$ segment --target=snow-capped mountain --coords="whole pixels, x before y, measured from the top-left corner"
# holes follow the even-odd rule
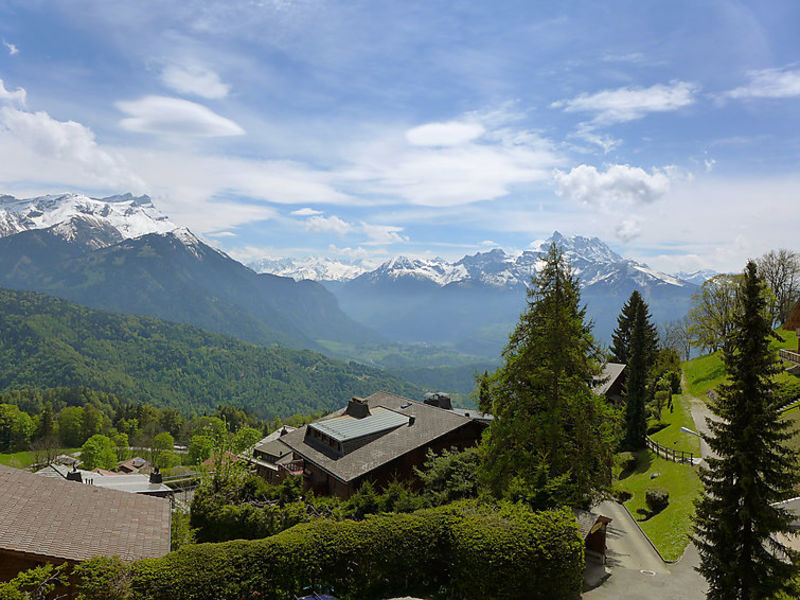
[[[680,278],[653,270],[646,265],[620,256],[599,239],[579,236],[566,237],[555,231],[547,241],[535,243],[532,249],[510,254],[499,248],[466,256],[456,261],[400,256],[393,258],[370,270],[364,263],[349,263],[319,257],[270,259],[266,258],[248,264],[254,271],[301,279],[344,282],[355,280],[361,285],[381,285],[396,282],[425,286],[477,285],[498,288],[512,288],[529,285],[531,277],[543,264],[543,255],[552,241],[556,242],[572,264],[584,287],[601,283],[612,284],[624,279],[641,286],[657,284],[681,287],[687,284]]]
[[[715,270],[704,269],[691,272],[679,272],[675,274],[675,277],[686,282],[692,283],[699,286],[703,284],[704,282],[718,274]]]
[[[310,279],[316,281],[346,281],[354,278],[370,270],[369,266],[359,262],[346,262],[331,258],[311,256],[300,258],[264,258],[247,263],[248,267],[259,273],[265,273],[292,278],[297,281]]]
[[[126,239],[136,238],[149,233],[165,233],[175,229],[176,225],[157,209],[147,195],[137,196],[128,193],[101,198],[93,198],[80,194],[51,195],[19,199],[9,195],[0,195],[0,238],[29,230],[54,228],[53,232],[68,241],[89,237],[92,230],[97,231],[97,240],[85,239],[89,246],[97,248]]]
[[[443,286],[458,285],[483,286],[499,288],[512,288],[529,285],[531,276],[543,265],[543,256],[551,242],[555,242],[562,250],[571,263],[584,288],[599,284],[612,285],[623,280],[639,286],[664,285],[684,287],[686,283],[671,275],[655,271],[644,264],[620,256],[599,239],[579,236],[566,237],[555,231],[548,240],[536,244],[534,248],[513,254],[497,249],[466,256],[455,262],[449,262],[440,258],[430,259],[410,258],[401,256],[387,261],[374,270],[360,275],[356,279],[360,284],[373,285],[402,281]]]

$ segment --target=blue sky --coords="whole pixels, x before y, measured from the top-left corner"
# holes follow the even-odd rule
[[[599,236],[621,253],[666,271],[741,268],[745,260],[777,247],[796,247],[800,190],[800,6],[795,2],[445,2],[191,1],[72,1],[4,0],[0,10],[0,191],[17,195],[72,191],[101,194],[129,191],[149,193],[161,210],[237,257],[321,255],[376,261],[397,254],[456,257],[494,246],[519,250],[553,232]]]

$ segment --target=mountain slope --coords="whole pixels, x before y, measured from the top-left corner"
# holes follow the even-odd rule
[[[43,229],[33,229],[0,238],[0,286],[48,293],[96,308],[147,315],[187,323],[261,344],[279,343],[290,347],[320,349],[317,339],[359,343],[378,340],[379,336],[342,313],[334,296],[317,283],[309,281],[297,282],[287,278],[255,273],[221,252],[205,244],[183,227],[164,233],[151,233],[136,238],[119,239],[108,224],[73,215],[68,221]]]
[[[86,386],[133,400],[146,401],[161,407],[172,406],[186,413],[212,411],[220,404],[232,404],[248,408],[262,418],[328,410],[338,407],[353,394],[366,395],[379,390],[386,390],[416,398],[421,397],[422,389],[372,368],[328,359],[317,353],[258,346],[189,326],[170,323],[151,318],[92,310],[73,303],[40,294],[0,289],[0,390],[30,387]]]

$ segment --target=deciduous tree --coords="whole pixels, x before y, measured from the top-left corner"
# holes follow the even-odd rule
[[[774,296],[773,300],[768,307],[772,327],[785,323],[800,295],[800,255],[796,252],[786,249],[778,250],[771,250],[758,259],[757,264],[759,272]]]
[[[83,468],[90,470],[97,468],[106,469],[113,469],[117,463],[117,459],[116,448],[114,444],[108,437],[101,434],[96,434],[87,440],[81,448],[81,459],[83,463]]]

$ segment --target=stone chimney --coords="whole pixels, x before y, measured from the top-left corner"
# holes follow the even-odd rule
[[[80,473],[74,465],[73,470],[68,472],[66,476],[66,480],[73,481],[82,482],[82,476],[81,471]]]
[[[348,415],[358,419],[370,416],[369,406],[365,400],[354,395],[349,402],[346,411]]]

